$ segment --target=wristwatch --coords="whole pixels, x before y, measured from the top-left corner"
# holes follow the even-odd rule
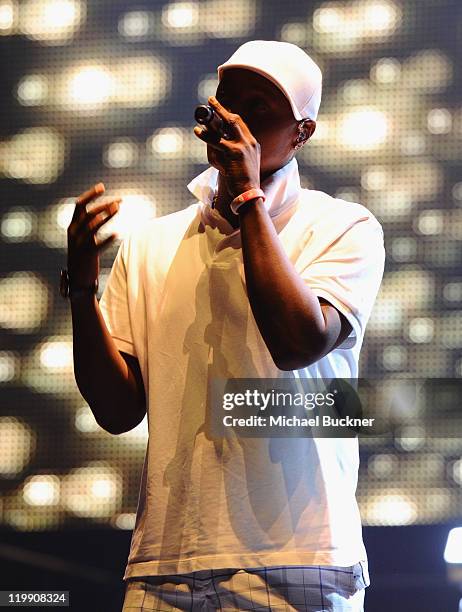
[[[68,271],[67,269],[60,269],[60,295],[64,298],[70,298],[70,299],[88,295],[95,295],[98,290],[98,279],[96,279],[92,285],[88,287],[82,287],[72,286],[71,283]]]

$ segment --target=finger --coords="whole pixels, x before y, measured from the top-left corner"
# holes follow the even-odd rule
[[[219,139],[209,131],[205,128],[203,128],[196,126],[194,129],[194,134],[204,142],[208,144],[213,148],[219,151],[223,152],[229,149],[229,141],[221,137]]]
[[[116,211],[119,210],[119,206],[122,199],[118,197],[117,199],[104,202],[89,208],[84,207],[85,214],[81,214],[77,219],[74,224],[75,230],[75,234],[78,235],[81,233],[86,233],[88,228],[88,224],[99,214],[104,211],[112,210],[112,208],[116,207]]]
[[[113,202],[110,207],[109,207],[93,217],[91,221],[86,225],[86,232],[92,233],[94,234],[103,225],[112,218],[118,212],[119,208],[119,202]]]
[[[85,192],[79,195],[75,203],[75,207],[71,223],[79,217],[85,212],[85,205],[96,198],[100,196],[105,190],[104,184],[100,182]]]
[[[241,117],[237,114],[233,114],[228,111],[224,106],[222,106],[214,96],[211,96],[207,99],[212,107],[223,120],[230,125],[232,130],[241,138],[249,135],[250,131]]]
[[[117,198],[96,204],[91,205],[91,207],[86,207],[87,216],[91,217],[95,216],[101,212],[107,210],[115,204],[119,205],[122,201],[122,198]]]

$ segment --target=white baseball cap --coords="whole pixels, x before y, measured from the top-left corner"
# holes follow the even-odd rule
[[[221,81],[223,71],[228,68],[244,68],[258,73],[270,80],[282,91],[290,103],[295,119],[299,120],[307,118],[316,120],[321,100],[322,86],[322,74],[320,68],[305,51],[291,43],[277,41],[255,40],[242,44],[227,61],[218,67],[218,77]]]

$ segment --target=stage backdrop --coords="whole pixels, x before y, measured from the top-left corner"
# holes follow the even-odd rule
[[[367,205],[383,225],[387,250],[386,273],[362,349],[360,377],[393,387],[397,380],[446,379],[431,408],[439,427],[430,427],[420,418],[417,403],[402,396],[394,410],[394,433],[362,441],[362,460],[358,494],[365,525],[455,522],[462,518],[462,428],[454,417],[459,401],[458,383],[462,376],[462,121],[461,90],[462,16],[460,3],[449,0],[376,0],[331,2],[288,0],[209,0],[185,2],[102,0],[0,0],[1,105],[0,150],[0,451],[1,523],[19,530],[47,530],[95,523],[123,530],[133,528],[138,489],[147,436],[146,420],[132,432],[114,437],[99,428],[73,380],[70,308],[58,294],[59,268],[65,264],[66,231],[77,195],[96,182],[104,181],[108,195],[124,197],[115,227],[121,236],[150,218],[184,208],[193,201],[185,185],[208,165],[204,146],[193,134],[193,107],[216,91],[216,66],[228,58],[238,45],[250,39],[275,39],[299,44],[320,64],[324,74],[324,96],[314,138],[298,155],[303,186]],[[118,243],[103,255],[100,285],[104,286]]]

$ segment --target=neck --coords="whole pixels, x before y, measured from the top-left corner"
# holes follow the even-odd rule
[[[226,185],[225,179],[219,172],[218,177],[218,185],[217,198],[215,203],[215,207],[222,216],[227,219],[233,228],[235,229],[239,228],[239,217],[232,212],[230,205],[233,199],[228,192]],[[260,181],[261,183],[267,178],[273,174],[276,170],[270,170],[260,175]]]
[[[218,211],[231,225],[235,229],[239,229],[239,217],[232,212],[230,208],[230,205],[233,199],[230,195],[227,189],[224,179],[220,173],[218,176],[218,185],[217,198],[215,203],[215,207]]]

